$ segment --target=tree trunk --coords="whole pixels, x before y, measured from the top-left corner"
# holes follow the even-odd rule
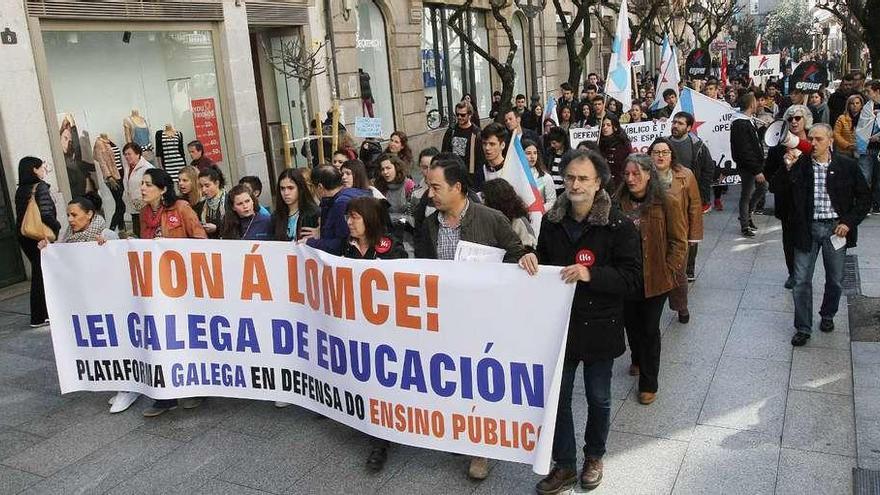
[[[880,78],[880,32],[872,28],[873,29],[863,28],[864,37],[864,41],[867,46],[872,69],[872,78]]]
[[[860,40],[850,37],[846,37],[846,48],[847,52],[846,63],[847,67],[844,73],[848,73],[853,70],[859,70],[861,67],[861,44]]]

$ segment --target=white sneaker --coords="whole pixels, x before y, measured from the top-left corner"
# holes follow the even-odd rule
[[[289,403],[280,401],[276,401],[274,404],[276,408],[285,408],[290,406],[293,404]]]
[[[110,412],[114,414],[125,411],[139,398],[140,394],[135,392],[128,392],[122,391],[117,393],[113,400]]]

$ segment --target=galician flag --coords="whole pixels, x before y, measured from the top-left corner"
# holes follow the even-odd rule
[[[544,202],[537,183],[522,146],[520,134],[514,134],[511,140],[510,147],[506,156],[504,165],[500,171],[500,176],[510,184],[525,204],[529,212],[544,213]]]
[[[671,44],[668,35],[665,36],[662,44],[660,73],[655,94],[655,100],[650,108],[651,112],[667,106],[662,96],[666,89],[673,89],[678,95],[678,87],[680,80],[679,68],[674,47]]]
[[[539,128],[543,130],[544,120],[545,122],[548,118],[553,121],[555,126],[559,126],[559,120],[557,110],[557,105],[556,100],[553,96],[549,96],[546,104],[544,110],[543,118]]]
[[[612,47],[612,51],[607,74],[605,92],[608,96],[614,98],[627,107],[632,98],[632,82],[630,40],[630,33],[628,16],[627,1],[622,0],[617,22],[617,28]]]

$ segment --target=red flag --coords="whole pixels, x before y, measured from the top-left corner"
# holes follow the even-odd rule
[[[728,66],[727,51],[726,49],[722,51],[721,68],[720,74],[721,84],[721,88],[722,92],[725,92],[728,79],[727,74]]]

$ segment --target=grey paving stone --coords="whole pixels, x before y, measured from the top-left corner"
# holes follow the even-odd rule
[[[701,293],[706,290],[732,290],[741,291],[748,285],[751,265],[750,264],[741,266],[731,264],[730,268],[717,266],[720,260],[715,259],[707,260],[706,265],[699,274],[697,281],[692,284],[693,291]],[[736,296],[738,302],[739,293]]]
[[[841,494],[852,493],[852,469],[855,465],[855,460],[850,457],[788,449],[782,448],[779,460],[779,472],[777,480],[776,494],[780,495],[831,494]]]
[[[703,366],[661,362],[657,400],[647,407],[637,402],[637,386],[612,422],[612,429],[619,431],[679,440],[688,440],[691,436],[696,423],[712,377],[712,369]]]
[[[17,426],[43,414],[47,411],[64,402],[61,397],[23,390],[11,387],[0,385],[0,425],[7,426]]]
[[[705,426],[697,426],[688,448],[673,490],[673,494],[710,493],[739,494],[772,494],[775,486],[779,451],[779,438],[760,433]]]
[[[22,330],[15,335],[0,340],[0,351],[30,357],[36,359],[54,363],[55,359],[50,334],[50,326],[33,329]]]
[[[355,438],[343,449],[332,454],[310,469],[307,475],[301,476],[297,482],[284,490],[285,493],[304,494],[376,493],[395,475],[402,472],[413,457],[426,454],[420,449],[401,445],[392,445],[388,452],[388,459],[383,470],[375,474],[366,468],[365,462],[370,450],[367,438]],[[506,478],[511,475],[515,477],[524,469],[531,472],[528,466],[511,463],[498,463],[494,468],[492,476],[481,484],[494,486],[498,483],[504,483]],[[523,485],[518,485],[516,489],[521,489]],[[440,456],[444,454],[434,453]]]
[[[857,367],[854,367],[854,385],[861,388],[876,388],[880,389],[880,364],[862,364]]]
[[[777,436],[781,435],[784,419],[786,398],[788,390],[787,382],[789,371],[788,363],[769,360],[724,356],[719,362],[699,417],[699,424],[763,432]]]
[[[823,348],[803,347],[794,349],[793,354],[790,385],[791,389],[847,395],[852,395],[853,380],[852,373],[852,367],[849,351]]]
[[[49,364],[46,360],[35,359],[25,356],[0,351],[0,377],[0,382],[5,384],[11,379],[36,370],[43,369]]]
[[[106,400],[113,394],[81,392],[81,393],[63,396],[61,402],[44,413],[20,425],[17,429],[48,438],[84,421],[93,420],[98,422],[102,421],[104,416],[108,415],[110,407]]]
[[[211,479],[190,493],[209,495],[261,495],[269,492],[261,491],[215,479]]]
[[[63,431],[40,443],[5,460],[5,465],[43,476],[48,476],[124,436],[142,424],[144,419],[138,415],[130,414],[109,415],[99,418],[90,418]]]
[[[427,495],[452,495],[473,493],[481,483],[467,479],[467,471],[470,460],[469,456],[456,456],[446,453],[426,450],[422,450],[412,457],[404,470],[399,471],[380,487],[378,494],[393,494],[410,495],[416,493]],[[501,461],[489,460],[489,477],[495,476],[495,469]]]
[[[770,285],[768,284],[756,284],[750,283],[746,288],[741,303],[741,307],[750,309],[789,312],[794,313],[794,306],[791,291],[784,288],[783,284],[785,280],[783,279],[783,283]]]
[[[235,463],[229,463],[216,477],[221,480],[256,489],[279,494],[308,474],[322,462],[335,462],[333,453],[353,449],[365,437],[342,425],[327,420],[321,424],[299,434],[277,436],[262,442],[261,447]],[[354,469],[362,465],[362,461],[347,467]]]
[[[791,358],[792,348],[790,341],[793,334],[793,315],[789,313],[742,308],[736,316],[724,348],[723,355],[728,356],[765,359],[789,362]]]
[[[268,439],[281,435],[290,435],[301,434],[311,428],[318,422],[327,420],[308,410],[294,405],[282,409],[276,408],[272,402],[262,401],[251,401],[250,403],[239,409],[220,422],[219,426],[224,429],[259,438]]]
[[[12,312],[26,315],[30,315],[30,297],[29,293],[24,294],[0,301],[0,310],[7,312]]]
[[[742,290],[707,288],[709,287],[698,287],[695,282],[693,291],[689,295],[689,310],[694,313],[701,314],[708,314],[720,316],[728,316],[736,313],[742,293]]]
[[[32,370],[11,378],[3,380],[3,384],[26,390],[60,396],[61,392],[58,379],[57,369],[54,362],[47,362],[44,367]]]
[[[505,493],[509,494],[518,493],[534,493],[534,487],[542,478],[542,476],[535,474],[529,465],[509,462],[499,462],[495,467],[491,476],[479,484],[477,488],[473,493],[476,495],[491,495]]]
[[[782,447],[847,456],[855,456],[855,434],[853,422],[853,403],[851,397],[839,395],[791,390],[788,397]]]
[[[880,431],[880,393],[880,389],[874,388],[863,388],[855,387],[854,392],[855,424],[859,467],[870,469],[880,469]]]
[[[149,466],[181,445],[181,443],[135,431],[118,439],[105,447],[81,459],[31,487],[23,493],[30,495],[45,493],[105,493],[111,490],[122,481],[143,470],[149,470]]]
[[[28,327],[29,321],[29,317],[30,316],[16,313],[4,312],[0,312],[0,339],[15,336]]]
[[[0,465],[0,492],[4,493],[13,494],[18,493],[43,479],[36,475],[11,468],[6,466]]]
[[[687,443],[683,442],[615,431],[609,433],[608,451],[603,459],[603,482],[599,489],[590,493],[654,494],[671,492],[678,472],[687,449]],[[519,493],[530,493],[529,486]]]
[[[697,313],[691,312],[691,321],[687,324],[681,324],[675,321],[663,335],[662,342],[662,362],[668,362],[687,363],[714,366],[720,357],[726,340],[733,322],[733,316],[720,316],[712,314]]]
[[[113,491],[117,493],[139,493],[146,494],[169,493],[191,493],[196,491],[206,483],[223,472],[228,466],[243,462],[251,455],[265,446],[265,440],[224,430],[212,429],[190,442],[185,444],[157,461],[147,470],[140,471],[121,482]]]
[[[16,454],[44,440],[44,438],[22,431],[8,427],[0,427],[0,461]]]
[[[851,342],[852,360],[854,367],[857,366],[872,364],[880,364],[880,342]]]
[[[183,442],[189,442],[206,430],[214,427],[253,401],[224,398],[206,398],[200,407],[189,410],[180,408],[152,419],[145,421],[139,430],[145,433]],[[141,405],[138,410],[148,407],[153,401],[148,397],[142,397],[139,402]]]

